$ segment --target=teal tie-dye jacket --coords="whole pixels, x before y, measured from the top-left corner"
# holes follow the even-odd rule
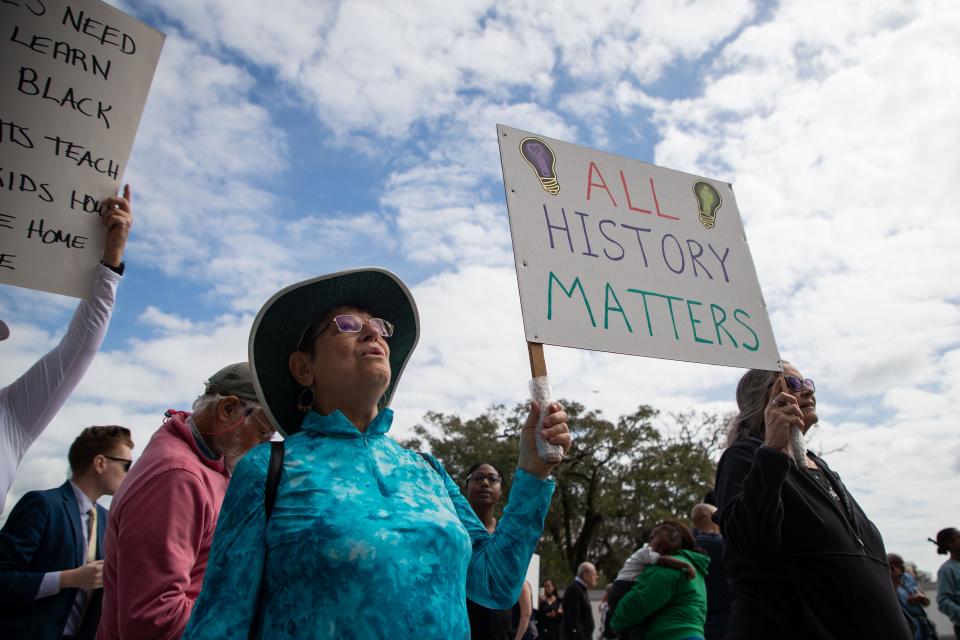
[[[324,417],[311,411],[305,418],[302,431],[287,439],[284,468],[270,524],[265,527],[263,496],[270,445],[257,446],[236,467],[223,504],[202,588],[183,639],[245,639],[252,618],[260,575],[267,558],[262,638],[285,639],[335,638],[340,639],[408,638],[445,640],[469,638],[466,598],[493,609],[507,609],[517,601],[526,570],[542,529],[554,485],[553,480],[540,480],[518,469],[504,513],[493,535],[487,532],[447,472],[432,467],[420,454],[403,448],[386,435],[392,421],[392,411],[384,408],[362,435],[339,411]]]

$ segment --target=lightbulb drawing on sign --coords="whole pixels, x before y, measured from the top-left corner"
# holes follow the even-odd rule
[[[551,148],[541,139],[534,137],[526,137],[520,141],[520,151],[522,156],[534,170],[544,190],[552,195],[557,195],[560,189],[556,173],[556,158]]]
[[[722,199],[720,194],[714,186],[704,181],[696,181],[693,186],[693,191],[699,205],[699,219],[704,228],[709,229],[714,228],[716,223],[717,211],[722,205]]]

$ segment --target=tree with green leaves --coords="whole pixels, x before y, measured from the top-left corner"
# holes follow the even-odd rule
[[[581,403],[563,400],[575,443],[556,471],[557,486],[539,548],[542,575],[562,582],[571,580],[579,563],[589,559],[605,578],[612,580],[628,555],[645,541],[654,524],[666,518],[687,519],[691,509],[711,489],[722,439],[721,420],[717,415],[689,413],[662,418],[656,409],[643,404],[634,412],[611,422],[598,410],[587,410]],[[404,445],[419,450],[429,449],[443,464],[452,477],[463,485],[468,467],[481,461],[493,464],[504,473],[504,490],[508,490],[516,464],[519,434],[529,409],[525,404],[510,409],[496,404],[479,416],[465,420],[458,415],[428,412]]]

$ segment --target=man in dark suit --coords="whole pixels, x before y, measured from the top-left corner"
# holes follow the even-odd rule
[[[562,627],[564,640],[592,640],[595,625],[592,608],[588,594],[588,589],[596,585],[598,575],[595,566],[587,561],[579,565],[576,578],[566,589],[562,598],[563,610],[563,620]]]
[[[68,455],[72,473],[72,478],[58,488],[27,493],[15,506],[0,533],[0,637],[45,640],[58,640],[62,638],[91,639],[95,637],[100,615],[103,552],[102,541],[106,527],[107,510],[95,503],[102,495],[112,495],[121,484],[131,463],[132,440],[128,429],[116,425],[85,428],[72,444]]]

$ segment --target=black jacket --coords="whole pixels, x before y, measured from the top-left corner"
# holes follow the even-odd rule
[[[593,638],[594,622],[592,607],[588,595],[587,588],[575,580],[566,589],[562,597],[563,611],[563,618],[562,627],[564,640],[589,640]]]
[[[470,626],[470,638],[482,640],[510,640],[514,637],[511,622],[511,610],[497,610],[486,608],[467,598],[467,609]]]
[[[875,638],[890,640],[908,640],[912,637],[893,591],[882,536],[848,493],[840,480],[817,455],[810,455],[831,482],[840,500],[833,499],[805,470],[800,470],[788,456],[766,447],[756,438],[736,442],[723,453],[718,468],[716,485],[720,522],[724,540],[724,559],[734,597],[726,640],[763,638],[844,640]]]
[[[704,633],[706,640],[722,639],[728,626],[731,603],[731,597],[726,572],[723,564],[722,553],[723,546],[722,537],[718,534],[702,533],[695,538],[697,546],[704,550],[710,557],[709,573],[705,577],[708,607]]]

